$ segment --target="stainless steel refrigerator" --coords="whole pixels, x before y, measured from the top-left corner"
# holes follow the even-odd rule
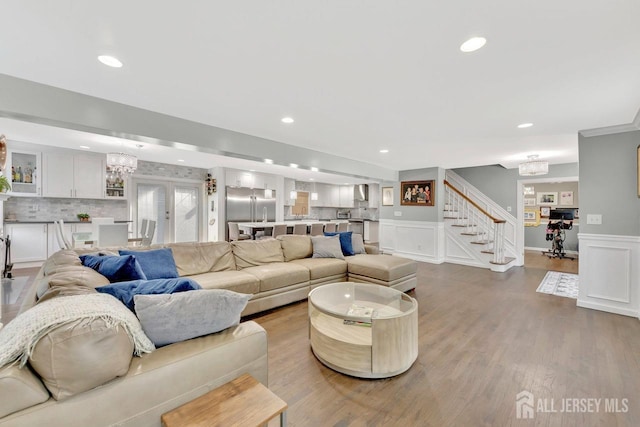
[[[270,197],[266,197],[265,190],[237,187],[226,187],[226,222],[260,222],[264,220],[272,222],[275,221],[276,213],[276,207],[275,190],[268,190]],[[228,226],[226,226],[226,234],[228,239]]]

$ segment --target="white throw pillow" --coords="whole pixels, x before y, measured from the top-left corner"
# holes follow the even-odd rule
[[[352,245],[354,254],[366,254],[366,251],[363,240],[363,236],[360,234],[353,233],[351,237],[352,237]]]
[[[156,346],[161,346],[221,331],[239,323],[241,314],[252,295],[237,293],[232,291],[219,289],[210,290],[196,290],[170,294],[134,295],[135,310],[145,333]]]
[[[336,234],[337,235],[331,236],[313,236],[311,237],[313,245],[313,253],[312,258],[331,258],[344,259],[344,256],[342,252],[340,241],[340,236]]]

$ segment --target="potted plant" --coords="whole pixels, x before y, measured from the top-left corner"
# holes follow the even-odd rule
[[[78,219],[82,222],[89,222],[90,217],[89,214],[85,213],[78,213],[77,215]]]
[[[2,175],[0,175],[0,193],[6,193],[6,192],[11,190],[11,186],[9,181],[6,176]]]

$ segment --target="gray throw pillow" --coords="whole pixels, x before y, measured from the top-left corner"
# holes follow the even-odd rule
[[[355,234],[355,233],[351,235],[352,241],[352,245],[354,254],[366,254],[366,251],[363,240],[363,236],[360,234]]]
[[[145,333],[157,347],[221,331],[239,323],[241,314],[252,295],[248,294],[242,294],[227,290],[216,289],[212,290],[195,290],[171,294],[134,295],[135,310]]]
[[[335,235],[333,236],[312,236],[313,252],[312,258],[331,258],[344,259],[344,256],[342,252],[339,235]]]

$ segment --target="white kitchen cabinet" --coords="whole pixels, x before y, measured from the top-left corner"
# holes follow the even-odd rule
[[[48,256],[50,256],[54,253],[62,249],[58,242],[56,235],[57,224],[47,224],[47,245]],[[67,224],[65,222],[63,234],[70,243],[72,240],[73,225]]]
[[[340,207],[340,186],[336,185],[330,185],[329,188],[330,186],[328,193],[328,201],[327,206],[330,207]]]
[[[365,243],[372,243],[379,242],[379,222],[375,221],[364,221],[364,233],[363,237]]]
[[[225,173],[226,181],[226,185],[237,187],[244,187],[258,189],[275,189],[276,185],[276,177],[272,175],[231,169],[227,169]]]
[[[84,198],[99,199],[104,197],[103,188],[105,181],[105,173],[104,158],[100,157],[81,154],[74,155],[66,153],[45,153],[44,158],[43,176],[44,180],[43,186],[44,196],[49,197]]]
[[[295,203],[295,199],[291,197],[291,192],[296,191],[295,188],[295,180],[286,178],[284,180],[284,189],[285,193],[284,198],[286,207],[287,206],[293,206]]]
[[[42,261],[46,260],[48,247],[47,230],[47,224],[5,224],[5,234],[10,236],[11,240],[11,259],[12,263]]]
[[[33,152],[8,150],[6,169],[4,173],[11,182],[12,190],[7,194],[12,196],[33,197],[37,197],[41,196],[41,153],[37,152]]]
[[[339,195],[339,206],[342,208],[354,208],[354,190],[352,185],[344,185],[340,186]]]
[[[379,208],[380,192],[380,188],[379,184],[369,184],[369,192],[368,190],[369,198],[368,207],[371,208]]]
[[[310,203],[312,207],[322,207],[326,206],[327,195],[326,184],[320,184],[316,183],[312,185],[310,193]],[[317,200],[313,200],[312,195],[317,192]]]

